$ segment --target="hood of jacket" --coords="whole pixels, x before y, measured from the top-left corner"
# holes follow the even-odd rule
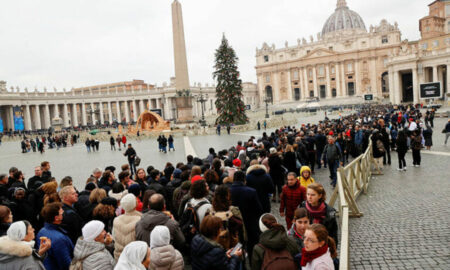
[[[76,245],[75,246],[73,254],[74,256],[73,260],[83,260],[94,253],[103,251],[105,249],[105,245],[102,243],[97,242],[93,241],[94,242],[90,242],[83,240],[81,236],[77,241]]]
[[[192,256],[196,256],[200,257],[208,253],[212,250],[218,248],[224,249],[223,248],[220,244],[205,237],[199,234],[192,239],[191,246]]]
[[[31,255],[32,253],[32,249],[31,245],[25,242],[21,241],[15,241],[10,239],[6,236],[2,236],[4,237],[0,237],[0,264],[6,263],[10,261],[15,259],[17,257],[27,257]]]
[[[173,246],[171,245],[168,245],[160,247],[151,249],[151,264],[152,264],[158,268],[164,267],[169,265],[175,262],[176,256],[176,252]]]
[[[171,218],[162,212],[157,211],[153,210],[149,210],[148,212],[143,215],[140,222],[143,229],[147,231],[151,231],[155,228],[154,227],[158,225],[164,225]]]
[[[280,250],[285,249],[287,245],[288,239],[286,232],[282,232],[278,230],[274,229],[269,229],[261,234],[260,237],[260,243],[265,247],[275,250]]]
[[[264,165],[256,164],[254,165],[253,165],[248,168],[246,173],[247,175],[252,174],[256,176],[258,176],[262,175],[267,174],[267,170],[265,166]]]
[[[181,189],[185,190],[189,190],[191,185],[191,183],[188,179],[187,181],[182,182],[180,186],[181,188]]]
[[[311,170],[309,166],[302,166],[300,170],[300,177],[304,179],[305,180],[307,180],[312,178],[312,175]],[[310,178],[306,179],[303,177],[303,172],[304,172],[307,171],[309,172],[309,177]]]

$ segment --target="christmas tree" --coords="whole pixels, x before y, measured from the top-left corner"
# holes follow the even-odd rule
[[[217,109],[218,117],[216,120],[216,124],[234,124],[238,125],[247,123],[248,119],[245,113],[245,106],[242,97],[242,82],[239,78],[239,74],[237,66],[238,59],[233,48],[229,46],[228,41],[224,35],[220,46],[216,51],[215,56],[216,60],[215,65],[215,71],[212,76],[217,80],[216,93],[216,97],[217,99],[215,103]]]

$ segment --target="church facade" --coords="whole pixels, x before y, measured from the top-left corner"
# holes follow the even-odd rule
[[[383,19],[378,25],[367,27],[360,15],[350,9],[345,0],[338,0],[335,11],[327,20],[322,28],[322,32],[313,37],[298,39],[296,45],[290,46],[287,41],[284,48],[277,48],[264,43],[261,48],[256,50],[256,71],[258,83],[258,90],[261,101],[267,98],[271,99],[274,104],[297,101],[340,99],[344,100],[353,97],[361,97],[367,94],[371,94],[379,101],[387,99],[393,103],[412,102],[419,103],[419,85],[422,83],[441,80],[444,92],[448,89],[447,66],[450,58],[449,45],[447,41],[448,27],[430,27],[421,29],[422,34],[426,28],[431,33],[419,41],[411,42],[401,39],[401,32],[396,22],[391,23]],[[435,1],[430,6],[430,16],[434,19],[428,24],[435,25],[436,21],[443,22],[435,17],[448,18],[448,1]],[[435,5],[439,5],[441,11],[432,13]],[[434,46],[435,39],[439,39],[438,46]],[[425,43],[432,43],[428,48]]]

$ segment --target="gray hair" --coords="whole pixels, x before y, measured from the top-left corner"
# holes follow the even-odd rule
[[[101,169],[97,167],[97,169],[96,167],[93,171],[93,174],[100,172],[102,172],[102,170]]]
[[[64,200],[65,196],[66,196],[70,193],[73,188],[74,190],[74,187],[70,185],[71,186],[66,186],[61,189],[58,194],[61,200]]]

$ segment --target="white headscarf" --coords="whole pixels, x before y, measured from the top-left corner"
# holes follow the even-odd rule
[[[152,231],[150,235],[150,247],[151,249],[169,245],[170,243],[170,234],[169,229],[165,226],[157,225]]]
[[[135,241],[128,244],[123,250],[120,256],[117,264],[113,270],[146,270],[142,263],[147,254],[148,246],[146,242],[140,241]]]
[[[26,224],[22,221],[20,221],[12,223],[7,231],[7,235],[9,239],[16,241],[22,241],[25,237],[27,234],[27,228]]]

